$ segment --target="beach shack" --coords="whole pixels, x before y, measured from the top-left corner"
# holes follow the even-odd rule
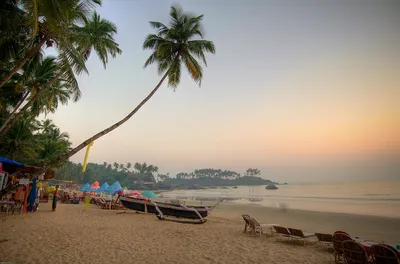
[[[2,157],[0,157],[0,211],[5,212],[5,218],[9,212],[15,213],[26,213],[28,210],[32,212],[36,210],[39,203],[39,199],[41,194],[41,190],[42,182],[55,177],[55,170],[46,170],[44,173],[42,168],[28,165]]]

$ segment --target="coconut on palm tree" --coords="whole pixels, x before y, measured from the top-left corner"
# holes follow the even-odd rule
[[[169,26],[159,22],[150,22],[151,26],[157,30],[156,34],[151,34],[146,37],[143,46],[144,49],[151,49],[153,52],[145,63],[145,67],[156,62],[160,74],[163,74],[161,79],[152,91],[142,100],[138,106],[131,111],[128,115],[118,122],[89,138],[73,149],[66,155],[59,157],[58,162],[67,159],[86,147],[90,143],[107,134],[120,126],[130,119],[157,91],[168,77],[168,85],[173,88],[177,87],[180,81],[182,65],[186,68],[193,80],[200,85],[203,75],[202,65],[196,60],[200,59],[206,66],[206,60],[205,53],[215,53],[215,47],[212,41],[204,40],[203,37],[202,23],[203,15],[197,16],[183,12],[180,7],[172,6],[170,12],[171,20]]]

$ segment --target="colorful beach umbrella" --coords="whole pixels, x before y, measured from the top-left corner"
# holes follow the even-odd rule
[[[105,191],[109,186],[109,185],[106,181],[102,186],[95,191],[96,192],[100,193]]]
[[[123,190],[123,189],[118,181],[115,182],[110,186],[106,189],[105,190],[104,192],[108,194],[115,194],[119,192],[117,191]]]
[[[95,181],[90,188],[92,189],[96,189],[100,188],[99,182],[97,181]]]
[[[85,192],[90,188],[90,184],[88,183],[84,184],[80,189],[80,191]]]
[[[149,198],[157,198],[157,196],[154,192],[150,191],[142,191],[141,194],[146,197]]]

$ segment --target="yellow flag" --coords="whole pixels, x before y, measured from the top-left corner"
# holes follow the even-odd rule
[[[82,169],[82,172],[85,172],[86,170],[88,155],[91,147],[93,146],[94,142],[92,142],[88,144],[85,155]]]

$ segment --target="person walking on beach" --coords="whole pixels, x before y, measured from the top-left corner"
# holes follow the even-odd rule
[[[56,209],[58,197],[58,193],[59,185],[56,185],[56,188],[54,192],[52,206],[52,211],[55,211]]]

